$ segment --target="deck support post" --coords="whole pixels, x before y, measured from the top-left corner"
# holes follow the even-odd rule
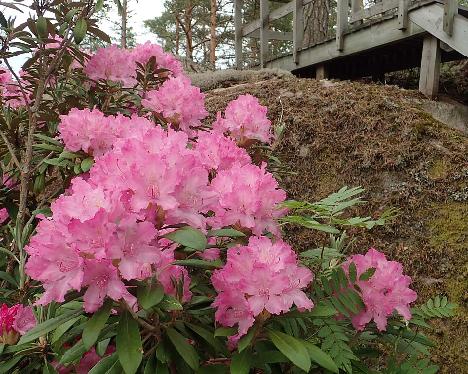
[[[409,0],[399,0],[398,15],[398,21],[399,27],[397,27],[401,30],[406,30],[408,26],[408,12]]]
[[[241,70],[243,66],[243,55],[242,51],[243,33],[243,25],[242,14],[243,0],[235,0],[234,5],[234,11],[235,33],[235,47],[236,69]]]
[[[440,70],[441,53],[440,52],[440,42],[436,37],[430,36],[426,36],[423,41],[423,45],[421,63],[419,85],[419,91],[433,100],[438,94]]]
[[[458,0],[444,0],[444,5],[443,26],[443,30],[447,35],[452,36],[453,32],[453,28],[454,18],[455,16],[458,12]]]
[[[269,23],[269,5],[268,0],[260,0],[260,18],[261,22],[260,31],[260,64],[261,68],[266,67],[266,63],[268,56],[268,45]]]
[[[328,79],[329,77],[329,71],[328,67],[324,64],[321,64],[316,67],[316,80]]]
[[[303,42],[304,31],[303,0],[294,0],[295,4],[293,15],[293,60],[295,64],[299,64],[299,52],[302,48]]]
[[[362,11],[364,8],[363,0],[351,0],[351,12],[352,14],[356,14]],[[352,25],[358,25],[362,24],[363,20],[359,20],[354,22],[353,21]]]
[[[348,7],[349,5],[348,0],[337,0],[337,13],[336,36],[336,42],[337,50],[342,51],[344,48],[344,34],[347,28],[348,20]]]

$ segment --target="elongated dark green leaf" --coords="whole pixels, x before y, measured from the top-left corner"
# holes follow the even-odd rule
[[[139,304],[145,309],[149,309],[158,304],[163,300],[164,296],[164,290],[161,284],[155,282],[150,284],[140,285],[137,290],[137,296]]]
[[[302,311],[293,311],[288,313],[283,316],[279,315],[281,316],[275,317],[280,319],[283,317],[289,318],[292,317],[303,318],[318,317],[328,317],[332,316],[336,314],[336,312],[335,308],[325,305],[316,305],[312,310],[308,311],[300,312]]]
[[[230,368],[230,373],[233,374],[248,374],[250,371],[250,369],[252,361],[252,356],[249,350],[245,350],[242,352],[237,352],[232,356]]]
[[[175,242],[194,249],[200,250],[204,250],[207,245],[207,240],[204,234],[199,230],[187,226],[182,228],[181,228],[170,233],[164,236],[166,238]]]
[[[81,41],[85,38],[87,30],[87,23],[85,19],[81,18],[76,22],[73,32],[74,39],[77,44],[81,43]]]
[[[37,20],[36,23],[36,27],[38,35],[40,38],[45,39],[48,37],[47,20],[44,17],[40,16]]]
[[[238,351],[239,353],[243,351],[249,346],[253,339],[258,328],[255,324],[253,327],[249,329],[248,333],[239,340],[238,345]]]
[[[366,281],[370,279],[374,274],[376,270],[376,268],[370,268],[365,271],[365,272],[360,275],[359,280],[362,281]]]
[[[97,0],[95,8],[96,12],[98,12],[103,9],[104,1],[105,0]]]
[[[168,337],[171,342],[176,350],[186,363],[194,370],[198,370],[199,364],[199,358],[197,353],[194,347],[188,343],[187,339],[177,331],[173,328],[168,328],[166,331]]]
[[[237,332],[238,331],[237,328],[231,327],[233,328],[225,327],[220,327],[215,330],[214,335],[216,337],[223,337],[235,335]]]
[[[118,357],[117,353],[113,353],[112,355],[105,357],[98,362],[87,374],[121,374],[122,370]]]
[[[109,298],[100,309],[87,321],[82,335],[83,343],[86,349],[89,350],[96,342],[102,329],[105,325],[109,317],[113,302]]]
[[[0,25],[3,27],[7,27],[8,25],[7,21],[3,13],[3,12],[0,11]]]
[[[278,350],[282,353],[295,365],[305,371],[308,372],[310,368],[311,364],[310,356],[306,347],[302,341],[291,336],[275,330],[269,330],[268,335],[271,340]]]
[[[120,363],[126,374],[132,374],[136,373],[140,365],[142,358],[142,345],[139,328],[137,322],[128,311],[125,311],[120,318],[117,330],[116,343],[116,348]]]
[[[224,349],[224,345],[220,343],[220,341],[216,339],[215,340],[214,333],[206,329],[205,328],[191,323],[185,322],[185,325],[194,332],[201,337],[218,351],[223,351]]]
[[[196,259],[189,259],[187,260],[178,260],[174,261],[174,264],[183,266],[199,268],[211,270],[212,269],[218,269],[223,267],[223,263],[219,260],[213,261],[208,261]]]
[[[351,283],[355,283],[357,278],[357,271],[356,266],[354,262],[352,262],[349,267],[349,276]]]
[[[334,373],[339,373],[339,369],[333,360],[329,355],[313,344],[308,342],[304,342],[304,343],[312,361],[316,362],[318,364],[322,367]]]
[[[158,307],[165,311],[182,310],[183,308],[182,304],[176,299],[173,297],[169,295],[165,295],[163,299],[158,305]]]
[[[3,271],[0,271],[0,279],[4,280],[10,283],[12,286],[17,287],[18,287],[18,283],[17,282],[10,274]]]
[[[46,361],[43,366],[42,374],[57,374],[57,372],[55,368],[48,362]]]
[[[63,355],[60,360],[60,364],[67,364],[78,361],[83,355],[87,350],[84,346],[82,341],[81,340],[77,343],[71,348],[65,351]]]
[[[78,316],[68,321],[63,323],[55,329],[55,330],[52,335],[51,342],[52,344],[58,341],[68,329],[69,329],[82,317]]]
[[[246,236],[243,232],[230,228],[226,229],[223,229],[211,230],[208,232],[208,236],[213,237],[234,237],[232,238],[239,237],[244,237]]]
[[[17,356],[5,361],[0,363],[0,374],[7,374],[11,373],[11,369],[23,358],[21,356]]]
[[[44,322],[39,324],[35,327],[22,336],[19,342],[17,343],[18,345],[27,343],[32,341],[54,330],[63,323],[64,323],[84,313],[81,308],[80,310],[74,310],[66,312],[57,317],[48,320]]]

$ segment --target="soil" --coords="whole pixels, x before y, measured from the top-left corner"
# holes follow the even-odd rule
[[[282,136],[274,145],[274,153],[280,160],[282,168],[293,172],[280,174],[282,186],[292,199],[315,201],[345,186],[363,186],[366,190],[365,199],[369,202],[355,211],[362,216],[376,215],[391,207],[399,208],[399,217],[387,226],[356,234],[357,241],[351,247],[351,252],[364,252],[372,246],[387,254],[389,258],[403,262],[406,272],[411,276],[420,301],[439,294],[448,296],[451,301],[460,304],[455,318],[434,322],[435,328],[431,335],[439,343],[433,351],[433,359],[441,368],[442,373],[468,373],[468,239],[468,138],[461,132],[448,128],[421,109],[426,100],[415,91],[409,91],[393,86],[345,82],[318,81],[291,77],[252,82],[206,92],[206,104],[212,121],[218,110],[223,110],[229,101],[241,94],[249,93],[257,96],[268,109],[269,117],[275,126],[285,126]],[[314,248],[326,242],[327,238],[313,231],[299,228],[289,228],[284,235],[298,250]]]

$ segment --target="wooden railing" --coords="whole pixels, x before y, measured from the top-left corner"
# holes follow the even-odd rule
[[[293,0],[288,2],[276,9],[269,11],[269,0],[260,0],[260,18],[247,24],[243,24],[242,15],[243,0],[235,0],[235,47],[237,68],[241,69],[243,65],[242,42],[245,37],[259,38],[260,48],[260,66],[265,68],[268,57],[268,46],[269,40],[287,40],[293,42],[292,53],[293,60],[297,65],[303,44],[304,30],[304,6],[312,2],[312,0]],[[408,26],[408,10],[435,1],[435,0],[384,0],[367,8],[363,7],[363,0],[350,0],[337,0],[336,44],[337,51],[343,51],[345,34],[360,26],[363,22],[390,12],[393,16],[397,10],[398,20],[398,29],[405,30]],[[453,20],[458,8],[458,0],[444,0],[444,19],[443,30],[451,36],[453,25]],[[293,32],[281,32],[270,30],[269,24],[274,21],[293,13]]]

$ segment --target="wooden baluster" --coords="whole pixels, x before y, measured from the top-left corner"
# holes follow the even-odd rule
[[[260,18],[261,22],[260,31],[260,64],[261,68],[265,68],[268,55],[268,43],[269,21],[269,5],[268,0],[260,0]]]
[[[444,7],[443,24],[443,28],[444,32],[448,34],[450,36],[452,36],[453,32],[453,24],[455,15],[458,13],[458,1],[456,0],[444,0]]]
[[[234,11],[235,33],[235,48],[236,68],[241,70],[243,66],[243,55],[242,51],[243,33],[243,25],[242,14],[243,0],[235,0],[234,7]]]
[[[347,28],[348,20],[348,0],[337,0],[337,14],[336,37],[336,42],[337,50],[342,51],[344,48],[344,34]]]
[[[364,8],[363,4],[363,0],[351,0],[351,8],[352,14],[360,13],[363,9]],[[357,25],[362,24],[362,18],[361,20],[356,21],[352,24],[354,25]]]
[[[440,41],[435,37],[429,34],[429,36],[424,37],[420,71],[419,91],[430,98],[435,98],[438,93],[440,70],[440,63],[441,59],[440,48]]]
[[[409,0],[399,0],[398,15],[398,19],[399,27],[397,27],[401,30],[406,30],[408,26],[408,12]]]
[[[295,0],[295,5],[293,15],[293,59],[296,65],[299,63],[299,51],[302,49],[304,32],[304,27],[303,0]]]

